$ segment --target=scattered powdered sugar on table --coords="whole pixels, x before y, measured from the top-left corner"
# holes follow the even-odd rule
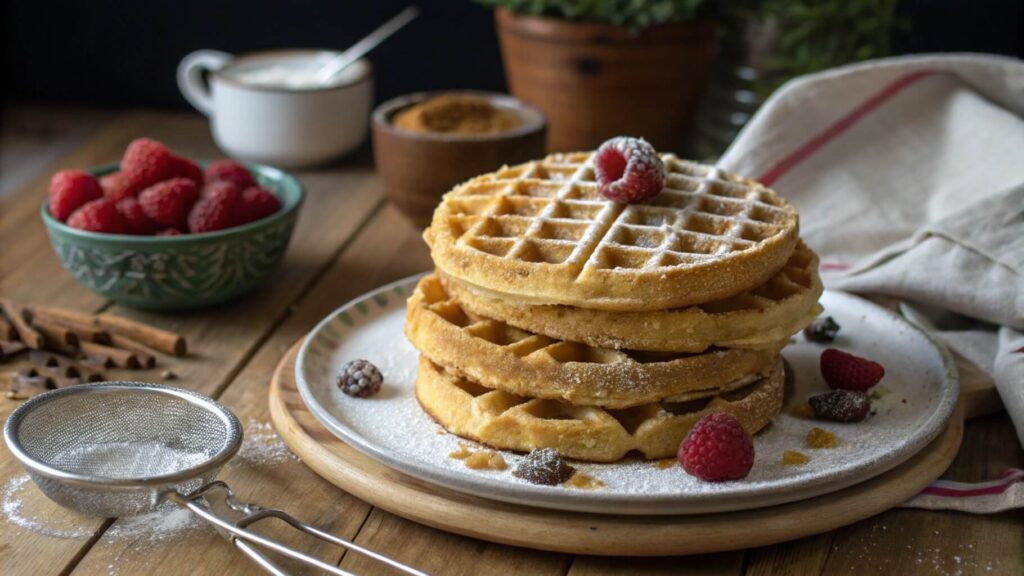
[[[246,423],[243,443],[238,453],[232,461],[230,461],[229,466],[250,467],[280,464],[289,461],[298,461],[298,459],[287,447],[276,432],[271,423],[255,420],[251,420]]]
[[[828,390],[820,375],[817,362],[822,348],[797,336],[784,352],[796,375],[796,389],[789,394],[783,413],[755,438],[756,461],[750,475],[742,481],[708,484],[688,475],[678,466],[661,468],[652,462],[632,457],[613,464],[573,463],[579,470],[607,484],[605,488],[587,491],[532,485],[505,472],[468,469],[461,461],[447,456],[467,441],[446,433],[419,407],[414,391],[418,354],[404,337],[404,309],[400,302],[358,320],[356,326],[346,330],[333,350],[318,352],[311,346],[309,354],[327,354],[326,363],[332,373],[354,358],[365,358],[379,367],[385,377],[381,394],[368,399],[346,397],[329,380],[310,382],[313,395],[348,432],[398,462],[416,466],[435,477],[478,481],[475,485],[500,490],[505,484],[537,494],[556,494],[579,500],[599,501],[617,498],[668,497],[698,501],[701,497],[750,496],[760,493],[797,492],[812,487],[839,487],[875,475],[907,458],[928,439],[922,436],[916,449],[907,442],[933,419],[945,386],[940,357],[923,336],[887,315],[870,313],[864,304],[846,297],[826,294],[823,304],[844,329],[832,346],[881,361],[888,371],[883,383],[888,393],[873,401],[873,415],[860,424],[844,424],[804,420],[788,414],[790,408],[810,395]],[[832,449],[810,449],[805,436],[811,427],[819,427],[837,434],[840,446]],[[783,451],[798,450],[810,457],[810,462],[799,467],[782,465]],[[502,450],[510,471],[523,456]]]
[[[2,512],[7,522],[20,528],[55,538],[66,539],[83,539],[91,536],[94,531],[76,526],[75,518],[62,518],[53,514],[53,509],[39,510],[33,510],[30,504],[38,502],[46,504],[45,496],[38,494],[26,502],[24,494],[27,489],[39,491],[32,483],[28,475],[21,475],[10,478],[4,487],[2,505]]]

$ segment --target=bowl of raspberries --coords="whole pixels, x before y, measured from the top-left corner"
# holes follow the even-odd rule
[[[204,165],[174,153],[156,139],[140,138],[128,144],[120,163],[84,170],[64,170],[53,174],[41,213],[52,244],[64,268],[88,288],[123,305],[152,310],[178,310],[196,308],[224,302],[257,288],[278,266],[287,248],[304,195],[301,184],[291,175],[268,166],[219,159]]]

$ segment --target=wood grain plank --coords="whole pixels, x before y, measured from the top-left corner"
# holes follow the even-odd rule
[[[538,551],[490,543],[441,531],[408,521],[379,509],[375,508],[356,539],[358,544],[389,556],[429,574],[440,576],[471,576],[481,574],[519,574],[560,576],[565,574],[572,557],[564,554]],[[397,575],[401,573],[356,553],[348,552],[341,563],[341,567],[356,574]]]
[[[632,574],[648,576],[665,576],[683,574],[695,576],[730,576],[743,574],[743,567],[746,551],[738,551],[693,556],[646,558],[615,558],[588,556],[576,556],[567,576],[609,576],[623,574]]]
[[[333,309],[346,301],[378,285],[422,270],[430,262],[418,234],[389,206],[381,211],[294,306],[286,319],[261,346],[242,371],[220,395],[220,401],[236,413],[250,432],[268,422],[266,395],[270,375],[288,348]],[[221,475],[245,501],[284,508],[301,519],[346,538],[353,538],[369,513],[370,506],[346,494],[320,478],[297,460],[288,459],[271,465],[247,462],[229,464]],[[200,529],[190,531],[146,550],[138,550],[132,541],[104,536],[88,553],[74,572],[83,574],[102,573],[105,567],[114,564],[123,575],[155,569],[160,574],[249,574],[256,570],[251,562],[210,531]],[[336,562],[342,557],[340,551],[277,526],[259,525],[261,531],[329,561]],[[203,562],[181,562],[182,556],[200,553]]]
[[[896,509],[829,534],[751,551],[748,575],[805,574],[870,575],[877,574],[1024,574],[1024,519],[1018,510],[992,515],[974,515],[949,512],[902,509]],[[976,419],[966,427],[963,446],[943,479],[977,482],[994,478],[1007,468],[1024,466],[1024,456],[1008,417],[1004,414]]]
[[[234,377],[284,315],[290,306],[323,271],[364,221],[383,202],[380,187],[366,156],[314,173],[296,174],[307,188],[307,202],[301,211],[297,229],[280,271],[261,290],[230,305],[176,315],[145,313],[114,307],[109,311],[183,333],[196,353],[173,361],[174,371],[181,377],[173,384],[210,393],[218,392]],[[43,236],[42,225],[35,213],[39,201],[36,196],[35,182],[6,202],[27,215],[24,223],[3,229],[1,238],[17,237],[16,247],[24,236],[35,242],[37,253],[23,263],[5,257],[2,294],[27,301],[69,306],[86,310],[99,308],[104,301],[77,285],[59,266]],[[208,158],[216,155],[204,120],[193,115],[137,114],[118,121],[85,144],[86,150],[73,152],[62,164],[82,166],[115,159],[128,141],[144,134],[164,141],[173,149],[193,157]],[[62,542],[36,534],[9,534],[14,527],[0,523],[0,542],[12,542],[0,559],[0,573],[33,573],[62,568],[76,555],[84,542],[72,540]],[[5,447],[0,452],[0,484],[24,478]],[[51,521],[71,522],[69,512],[58,510],[46,514]],[[157,380],[158,372],[135,376],[145,380]],[[4,412],[14,408],[14,402],[1,400]],[[97,520],[80,523],[93,529],[100,525]],[[40,548],[48,551],[44,557],[35,552]],[[96,145],[102,152],[88,148]],[[40,290],[34,286],[54,287]]]

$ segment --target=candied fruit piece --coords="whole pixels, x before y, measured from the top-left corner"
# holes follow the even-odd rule
[[[785,451],[782,457],[782,461],[784,465],[792,466],[796,465],[796,466],[805,464],[811,461],[809,457],[797,451]]]
[[[810,448],[821,449],[826,449],[835,448],[838,444],[837,437],[831,432],[817,427],[813,427],[808,431],[807,438],[807,443]]]
[[[469,468],[479,470],[506,470],[507,464],[501,455],[495,451],[489,450],[481,450],[473,453],[464,459],[464,464]]]
[[[606,487],[605,483],[590,476],[582,473],[575,473],[569,480],[564,483],[565,486],[580,489],[596,489]]]

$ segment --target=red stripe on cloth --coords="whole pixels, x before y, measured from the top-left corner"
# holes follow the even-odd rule
[[[933,485],[922,490],[921,494],[925,494],[946,497],[961,498],[1000,494],[1006,491],[1012,486],[1023,479],[1020,477],[1015,477],[1003,483],[983,488],[969,489],[950,488]]]
[[[931,70],[919,70],[902,76],[883,88],[849,113],[838,120],[766,171],[758,180],[766,186],[770,186],[790,170],[847,130],[882,104],[896,95],[904,89],[921,79],[935,72]]]

